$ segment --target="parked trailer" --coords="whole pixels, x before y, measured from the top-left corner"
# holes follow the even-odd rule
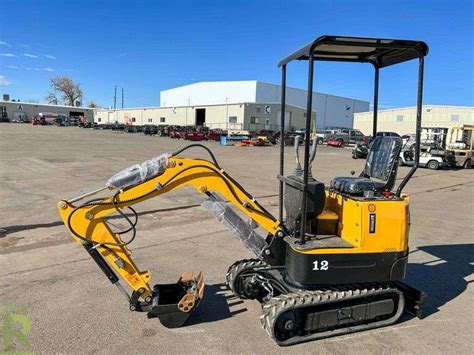
[[[47,112],[41,112],[35,116],[32,120],[32,124],[35,125],[59,125],[63,126],[67,124],[69,122],[69,118],[66,115],[62,114]]]

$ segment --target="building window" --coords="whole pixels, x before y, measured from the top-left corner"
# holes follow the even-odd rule
[[[254,116],[250,117],[250,123],[253,124],[258,124],[259,122],[259,117],[252,117]]]
[[[165,117],[160,117],[160,123],[164,123],[166,121]]]
[[[397,115],[396,117],[396,121],[399,122],[403,122],[403,120],[404,116],[402,115]]]
[[[229,116],[229,123],[237,123],[237,116]]]
[[[151,123],[153,122],[152,118],[148,118],[148,122]]]
[[[256,108],[256,112],[259,113],[261,113],[261,106],[257,106]]]
[[[452,114],[451,117],[451,122],[459,122],[459,115],[457,114]]]
[[[131,120],[133,121],[131,122],[136,122],[136,118],[134,117],[133,116]]]
[[[101,118],[98,118],[98,122],[101,122]]]

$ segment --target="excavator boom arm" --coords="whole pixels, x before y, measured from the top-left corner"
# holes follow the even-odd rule
[[[135,232],[133,223],[121,210],[153,198],[170,191],[189,185],[193,186],[198,192],[210,195],[214,192],[218,193],[268,232],[273,235],[281,228],[281,224],[222,169],[207,160],[172,157],[167,158],[166,169],[160,175],[133,186],[120,190],[112,197],[87,202],[77,206],[67,200],[63,200],[58,203],[60,215],[72,236],[79,242],[84,245],[90,254],[113,283],[117,283],[117,277],[113,278],[109,265],[125,280],[133,290],[140,293],[141,297],[145,298],[152,295],[153,291],[149,284],[152,274],[148,271],[140,271],[134,263],[127,245],[121,238],[121,234],[111,230],[106,221],[111,214],[118,212],[133,225],[133,234]],[[106,261],[107,265],[101,265],[101,259]],[[102,257],[98,258],[97,251]]]

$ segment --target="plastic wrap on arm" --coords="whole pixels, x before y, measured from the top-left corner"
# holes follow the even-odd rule
[[[226,205],[224,201],[213,194],[212,197],[204,201],[201,205],[218,219],[218,221],[224,224],[228,229],[230,231],[240,239],[245,246],[253,252],[256,256],[260,256],[263,250],[268,246],[264,239],[254,231],[254,229],[239,216],[231,207]]]
[[[107,181],[106,186],[109,188],[120,189],[135,185],[162,174],[166,170],[168,159],[171,155],[167,153],[161,155],[146,161],[141,164],[137,164],[129,167],[121,171],[114,175]]]

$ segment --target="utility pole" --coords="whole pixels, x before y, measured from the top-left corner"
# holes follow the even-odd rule
[[[185,122],[186,128],[188,124],[188,109],[190,105],[190,100],[188,97],[188,106],[186,108]]]
[[[121,107],[123,110],[124,106],[124,90],[122,87],[122,98]]]
[[[117,85],[115,85],[114,94],[114,103],[113,107],[115,111],[116,108],[116,104],[117,94]]]
[[[230,136],[229,125],[228,108],[228,98],[227,96],[225,100],[226,102],[226,119],[225,121],[226,125],[227,135]]]

